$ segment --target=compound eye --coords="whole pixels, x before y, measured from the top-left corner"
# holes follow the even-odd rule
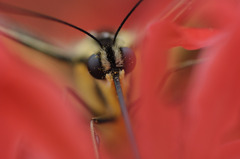
[[[125,47],[119,49],[121,50],[123,57],[124,65],[124,69],[126,74],[132,71],[134,68],[136,64],[136,57],[133,51],[132,50],[132,49]]]
[[[89,72],[94,78],[99,79],[105,79],[105,75],[106,75],[103,69],[102,64],[101,64],[99,55],[95,54],[94,54],[90,56],[88,60],[88,64],[87,64]]]

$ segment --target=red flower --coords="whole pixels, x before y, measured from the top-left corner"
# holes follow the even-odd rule
[[[70,103],[66,101],[61,92],[63,91],[57,86],[43,73],[36,69],[29,66],[12,54],[1,44],[0,60],[1,62],[0,72],[1,76],[0,89],[1,87],[0,95],[1,99],[0,114],[1,127],[0,138],[0,150],[1,158],[9,159],[12,158],[64,158],[94,158],[90,135],[88,132],[88,125],[83,118],[78,118],[79,114]]]
[[[234,158],[240,158],[239,147],[239,112],[240,108],[239,101],[240,88],[239,81],[239,59],[240,59],[238,42],[240,37],[239,26],[239,6],[238,2],[230,1],[212,1],[199,1],[192,3],[190,7],[183,12],[174,12],[164,19],[161,19],[152,24],[148,29],[142,50],[143,54],[141,66],[142,72],[141,81],[141,94],[142,98],[138,106],[138,110],[134,112],[135,130],[139,144],[141,154],[143,158],[188,159],[198,159],[207,158],[211,159]],[[199,52],[198,59],[203,59],[202,63],[195,66],[191,73],[185,73],[181,70],[168,74],[169,68],[170,54],[180,55],[182,49],[190,55],[190,50],[196,50]]]
[[[239,47],[240,33],[238,28],[240,24],[239,3],[233,0],[171,1],[159,1],[150,0],[142,3],[124,27],[128,28],[135,27],[143,33],[144,40],[139,42],[136,49],[140,56],[138,63],[140,67],[136,69],[141,73],[133,76],[140,82],[134,93],[140,91],[140,98],[138,102],[130,107],[129,112],[141,157],[155,159],[161,158],[166,159],[198,159],[207,158],[212,159],[239,158],[239,102],[238,97],[240,93],[239,76]],[[15,56],[1,44],[0,49],[0,76],[0,124],[1,130],[0,135],[0,154],[2,158],[64,158],[95,158],[89,127],[89,121],[84,113],[75,109],[72,102],[63,94],[64,89],[49,79],[46,74],[30,66]],[[83,3],[78,1],[74,3],[67,2],[68,5],[58,5],[60,13],[45,8],[44,14],[72,17],[68,21],[73,23],[85,29],[98,29],[106,26],[117,27],[127,12],[134,4],[127,1],[107,2],[99,1],[92,4],[89,0],[80,11],[79,17],[73,16],[78,5]],[[98,127],[102,135],[113,134],[109,131],[116,131],[114,135],[108,138],[114,139],[118,137],[117,144],[122,144],[121,146],[111,145],[101,146],[109,142],[100,140],[100,154],[102,158],[130,158],[131,150],[125,141],[124,131],[115,122]],[[186,59],[192,61],[202,59],[201,63],[195,64],[192,69],[187,68],[174,70],[170,69],[181,65]],[[55,30],[56,25],[45,26],[45,30],[51,32],[51,26],[57,34],[63,33],[61,28]],[[93,13],[97,13],[97,19],[95,14],[91,15],[93,6],[97,6]],[[31,10],[38,11],[38,7],[34,8],[30,1]],[[44,24],[40,24],[40,28],[44,30]],[[46,6],[43,0],[41,5]],[[64,8],[70,12],[64,12]],[[108,14],[114,12],[120,14]]]

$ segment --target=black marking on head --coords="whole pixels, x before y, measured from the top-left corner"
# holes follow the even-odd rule
[[[105,75],[111,72],[116,71],[114,72],[119,71],[124,69],[126,74],[132,71],[135,66],[136,62],[136,58],[134,53],[131,48],[123,47],[116,47],[112,45],[113,39],[113,34],[106,32],[102,32],[96,35],[96,36],[104,46],[104,48],[98,53],[94,55],[90,56],[89,61],[88,67],[91,75],[96,78],[99,79],[104,79]],[[95,56],[95,60],[91,59]],[[97,62],[94,65],[93,62]],[[96,71],[100,71],[99,73]],[[97,68],[99,69],[95,69],[96,68]]]
[[[106,50],[107,58],[111,66],[111,69],[115,69],[116,67],[115,61],[115,57],[114,52],[111,46],[110,47],[106,47],[105,52]]]

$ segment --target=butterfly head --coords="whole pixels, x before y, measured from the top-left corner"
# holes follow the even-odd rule
[[[102,45],[103,46],[98,53],[96,53],[90,56],[88,60],[88,68],[89,72],[94,78],[99,79],[105,79],[107,74],[112,74],[118,72],[118,73],[123,70],[126,74],[132,71],[136,63],[136,58],[134,53],[132,49],[128,47],[122,47],[118,45],[118,43],[114,44],[113,40],[114,36],[112,33],[108,32],[101,32],[97,38],[98,38]]]

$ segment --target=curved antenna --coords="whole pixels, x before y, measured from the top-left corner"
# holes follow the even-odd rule
[[[28,16],[35,17],[52,21],[60,23],[66,25],[70,27],[78,30],[84,33],[93,39],[98,43],[101,48],[103,48],[102,44],[101,43],[98,39],[88,32],[74,25],[59,19],[49,16],[36,12],[29,10],[21,8],[11,5],[0,2],[0,8],[2,11],[9,12],[15,14],[19,14],[24,16]]]
[[[114,45],[119,32],[126,21],[133,12],[143,0],[139,0],[138,2],[131,10],[124,19],[118,28],[114,36],[113,43]]]

